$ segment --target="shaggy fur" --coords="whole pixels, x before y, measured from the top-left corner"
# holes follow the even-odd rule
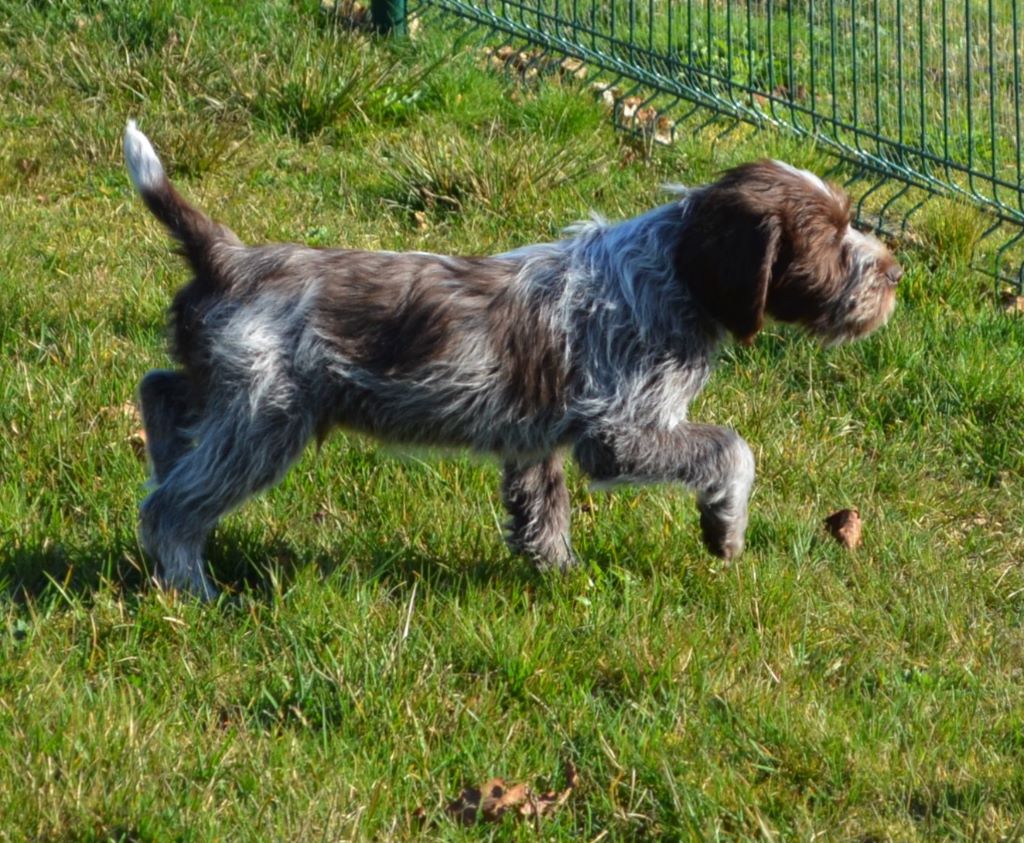
[[[155,487],[141,506],[140,531],[144,548],[156,559],[162,583],[208,598],[215,594],[203,561],[204,541],[222,515],[280,479],[310,440],[342,425],[392,441],[462,446],[497,455],[504,463],[503,500],[511,516],[508,544],[546,569],[573,565],[562,454],[570,448],[582,470],[599,483],[678,481],[696,492],[704,541],[712,553],[729,559],[741,552],[755,463],[749,446],[732,430],[687,421],[687,408],[709,377],[714,350],[728,333],[750,343],[767,317],[800,324],[830,343],[858,337],[885,323],[902,270],[879,240],[852,229],[846,195],[810,173],[770,160],[731,169],[713,184],[681,192],[674,201],[627,222],[581,224],[565,239],[486,258],[314,248],[292,245],[249,246],[186,202],[172,187],[149,141],[129,121],[123,144],[132,179],[146,204],[177,240],[195,275],[170,306],[172,353],[179,368],[147,373],[139,389]]]

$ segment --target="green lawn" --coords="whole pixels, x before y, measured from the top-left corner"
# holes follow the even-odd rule
[[[584,569],[572,577],[541,577],[503,549],[497,466],[459,454],[397,453],[343,434],[308,452],[282,485],[224,521],[209,549],[214,572],[230,595],[209,607],[149,587],[134,528],[145,479],[130,402],[142,373],[165,362],[163,308],[186,277],[163,232],[132,192],[120,159],[120,133],[128,115],[153,139],[183,191],[249,240],[291,239],[356,247],[488,253],[550,237],[592,209],[621,218],[658,203],[660,182],[698,183],[740,160],[772,154],[824,172],[829,161],[818,149],[771,134],[695,126],[652,157],[612,127],[584,85],[523,83],[492,73],[474,45],[453,52],[436,26],[397,47],[338,30],[311,2],[0,2],[0,840],[680,839],[1009,840],[1024,835],[1024,352],[1024,321],[996,307],[991,282],[965,269],[977,221],[951,204],[920,214],[897,312],[886,330],[856,345],[824,350],[798,332],[771,326],[751,348],[729,347],[692,417],[736,427],[752,444],[759,464],[746,554],[726,568],[702,551],[693,499],[667,486],[594,495],[572,474],[574,536]],[[578,767],[579,785],[553,817],[461,829],[444,809],[464,786],[494,777],[560,790],[566,760]],[[864,546],[847,552],[823,532],[825,515],[855,505],[864,517]]]

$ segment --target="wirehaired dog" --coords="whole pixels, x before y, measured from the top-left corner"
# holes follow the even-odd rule
[[[583,223],[558,242],[533,245],[487,258],[315,248],[289,244],[249,246],[184,200],[171,184],[148,139],[129,120],[123,142],[131,178],[148,207],[178,241],[195,277],[178,292],[169,311],[175,369],[152,371],[141,382],[139,393],[152,468],[153,489],[141,506],[140,537],[164,584],[208,598],[216,594],[203,566],[204,541],[222,515],[280,479],[310,440],[339,425],[398,442],[462,446],[496,455],[504,462],[503,501],[510,515],[508,544],[543,568],[566,569],[575,562],[569,539],[569,499],[563,475],[563,453],[570,449],[583,472],[599,483],[677,481],[695,491],[703,539],[711,553],[729,559],[742,551],[755,463],[750,448],[734,430],[687,421],[687,408],[709,377],[715,349],[729,334],[748,344],[768,317],[801,325],[831,344],[862,336],[887,321],[902,271],[883,243],[850,227],[850,201],[841,191],[808,172],[769,159],[736,167],[710,185],[681,191],[674,201],[624,223]]]

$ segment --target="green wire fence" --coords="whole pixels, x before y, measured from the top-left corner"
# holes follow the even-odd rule
[[[651,94],[647,107],[615,101],[620,123],[665,141],[677,122],[665,119],[663,102],[686,103],[740,120],[814,138],[862,174],[874,176],[874,185],[862,195],[857,213],[885,226],[896,215],[902,230],[915,210],[933,196],[956,197],[985,211],[990,223],[985,235],[996,243],[984,268],[1024,291],[1024,136],[1022,132],[1024,45],[1018,0],[618,0],[421,0],[421,9],[438,10],[538,47],[548,55],[567,57],[639,85]]]

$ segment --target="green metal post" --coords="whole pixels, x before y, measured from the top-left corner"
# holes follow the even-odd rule
[[[378,33],[400,37],[406,35],[407,31],[406,0],[371,0],[371,16],[374,27]]]

